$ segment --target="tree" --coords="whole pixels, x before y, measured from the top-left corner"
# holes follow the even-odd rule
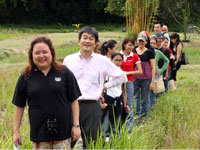
[[[156,14],[157,9],[159,4],[159,1],[157,0],[126,0],[126,22],[128,29],[129,36],[131,35],[134,37],[136,37],[140,31],[144,30],[146,31],[150,31],[155,20],[154,18]]]

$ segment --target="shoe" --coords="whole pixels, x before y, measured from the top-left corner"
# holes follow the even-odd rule
[[[105,142],[109,142],[109,137],[106,137]]]

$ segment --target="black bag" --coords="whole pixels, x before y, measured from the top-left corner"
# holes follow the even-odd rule
[[[186,65],[190,63],[189,62],[184,51],[182,51],[181,54],[181,63],[182,65]]]

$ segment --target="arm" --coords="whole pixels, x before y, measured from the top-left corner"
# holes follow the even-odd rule
[[[164,78],[166,81],[168,78],[169,67],[168,69],[167,67]]]
[[[79,139],[81,135],[81,131],[79,125],[78,127],[79,123],[79,107],[78,100],[74,100],[71,105],[72,113],[73,120],[73,124],[71,133],[72,137],[72,141],[75,141]]]
[[[180,61],[181,54],[182,48],[182,47],[180,43],[177,48],[177,60],[175,62],[176,65],[178,62],[179,61]]]
[[[161,59],[165,62],[164,63],[162,67],[162,68],[159,69],[160,73],[163,73],[167,68],[169,63],[169,59],[161,52],[160,51],[156,52],[160,54],[158,54],[159,56],[158,60]]]
[[[126,75],[139,75],[143,74],[142,68],[140,63],[138,63],[136,64],[137,70],[135,71],[126,72]]]
[[[20,134],[19,131],[22,119],[24,110],[24,107],[20,107],[16,106],[14,117],[14,130],[13,141],[15,146],[17,146],[19,144],[21,145],[22,143],[22,139]]]
[[[127,77],[125,72],[124,72],[110,61],[107,61],[104,67],[105,68],[105,72],[108,77],[112,77],[112,80],[110,80],[104,85],[106,89],[107,89],[114,86],[121,84],[127,81]]]
[[[130,111],[129,105],[128,107],[127,103],[127,98],[126,87],[126,83],[122,84],[122,91],[124,104],[124,107],[127,113],[128,112]]]
[[[149,88],[151,90],[153,90],[155,77],[155,71],[156,73],[155,64],[155,59],[150,59],[150,63],[152,71],[152,77],[151,82]]]

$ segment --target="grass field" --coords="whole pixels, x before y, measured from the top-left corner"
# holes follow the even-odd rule
[[[100,138],[97,143],[96,148],[91,144],[89,148],[104,149],[185,149],[200,149],[200,79],[200,63],[199,36],[190,34],[191,43],[187,43],[184,48],[191,64],[182,67],[178,73],[178,90],[174,92],[170,90],[168,94],[158,100],[152,111],[149,115],[145,123],[139,126],[135,126],[129,140],[125,129],[121,131],[120,136],[113,136],[110,143],[103,144],[103,139]],[[13,149],[12,139],[13,117],[14,107],[11,103],[15,86],[21,71],[25,65],[27,60],[26,55],[27,49],[32,39],[37,33],[31,33],[18,31],[13,34],[20,34],[9,39],[8,37],[0,42],[0,109],[0,149]],[[79,50],[79,46],[77,44],[77,32],[73,33],[45,33],[43,34],[50,36],[56,48],[57,58],[59,61],[67,55]],[[23,144],[20,149],[31,149],[32,145],[29,138],[29,122],[27,114],[27,107],[24,115],[23,122],[20,131],[23,137]],[[100,32],[100,38],[101,42],[110,39],[115,39],[121,43],[121,42],[126,35],[126,33],[116,32]],[[5,53],[1,53],[4,49]]]

